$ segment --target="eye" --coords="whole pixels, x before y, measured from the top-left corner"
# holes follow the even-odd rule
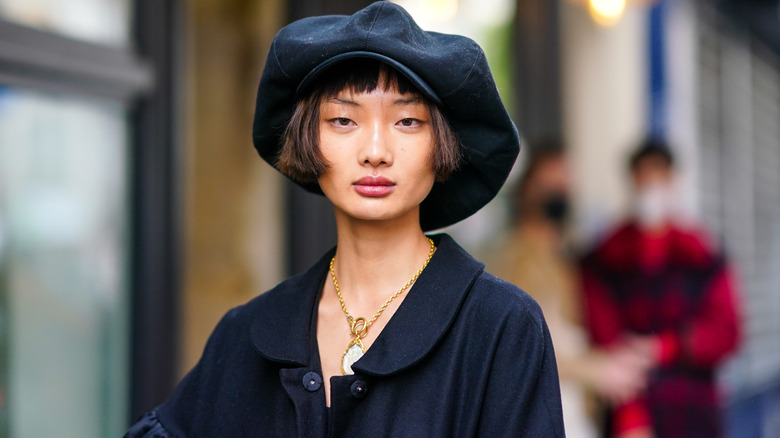
[[[339,117],[337,118],[331,119],[331,123],[338,126],[349,126],[355,123],[351,120],[351,119],[343,117]]]
[[[419,120],[411,118],[405,118],[401,120],[397,123],[405,127],[410,127],[419,126],[422,122]]]

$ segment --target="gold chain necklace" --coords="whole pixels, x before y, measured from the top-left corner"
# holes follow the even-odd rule
[[[343,311],[346,317],[350,332],[354,339],[351,341],[341,359],[341,370],[343,375],[354,374],[352,370],[352,365],[364,355],[365,349],[362,343],[361,339],[367,335],[369,328],[385,310],[391,302],[399,296],[414,283],[421,274],[431,260],[436,249],[434,242],[429,237],[427,239],[430,245],[430,250],[427,258],[425,262],[409,281],[390,297],[373,316],[369,321],[363,316],[355,318],[349,314],[342,296],[334,269],[335,256],[331,259],[329,269],[333,284]]]

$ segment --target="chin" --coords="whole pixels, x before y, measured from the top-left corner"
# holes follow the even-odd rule
[[[355,214],[348,214],[348,216],[354,219],[369,222],[386,222],[395,220],[402,216],[401,214],[393,214],[392,212],[370,211],[364,211],[360,212],[355,212]]]
[[[346,210],[341,211],[349,218],[356,220],[369,222],[384,223],[402,219],[415,213],[419,218],[418,209],[412,208],[405,209],[379,208],[375,205],[361,208]]]

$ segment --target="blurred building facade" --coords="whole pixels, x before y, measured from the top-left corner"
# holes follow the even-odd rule
[[[364,0],[67,0],[0,0],[0,437],[55,436],[118,436],[131,418],[159,403],[199,356],[210,332],[224,313],[309,265],[335,241],[332,214],[325,200],[302,192],[259,159],[251,146],[250,131],[256,87],[271,38],[286,22],[311,14],[350,13],[371,2]],[[675,146],[685,172],[681,189],[686,208],[709,225],[741,267],[747,337],[742,351],[723,373],[724,388],[728,389],[734,437],[768,437],[780,430],[780,367],[780,244],[780,40],[762,20],[769,14],[751,11],[778,6],[776,1],[659,0],[629,2],[620,18],[607,27],[594,20],[584,1],[509,0],[510,9],[486,8],[508,14],[507,25],[482,39],[502,91],[528,141],[561,136],[568,143],[575,173],[576,231],[584,247],[621,214],[629,197],[622,171],[626,152],[649,131],[667,136]],[[486,210],[450,231],[477,255],[505,221],[503,195]],[[451,13],[450,31],[458,32],[480,16],[467,0],[420,0],[414,14]]]
[[[175,333],[171,291],[177,290],[177,177],[175,123],[179,107],[173,69],[177,55],[172,51],[179,34],[172,3],[151,1],[96,1],[0,0],[0,235],[0,430],[0,436],[116,436],[126,425],[131,405],[144,397],[136,382],[144,381],[147,389],[175,378],[174,373],[153,360],[170,361],[169,342],[157,333]],[[150,352],[151,356],[136,355],[141,350]]]
[[[680,165],[679,205],[683,215],[704,223],[733,259],[740,279],[745,337],[740,352],[722,369],[721,382],[728,404],[729,437],[767,437],[780,435],[780,362],[778,358],[780,323],[775,316],[780,310],[780,237],[780,200],[778,196],[780,168],[780,56],[780,8],[777,1],[663,1],[630,3],[620,21],[606,28],[593,25],[577,5],[568,2],[563,12],[564,135],[571,147],[575,176],[576,227],[581,245],[587,246],[627,210],[629,204],[625,166],[628,151],[647,134],[665,136],[673,146]]]

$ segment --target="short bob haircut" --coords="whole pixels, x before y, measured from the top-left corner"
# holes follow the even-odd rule
[[[319,116],[320,104],[327,99],[334,97],[344,90],[349,90],[355,93],[369,93],[380,87],[384,90],[397,90],[401,95],[411,94],[421,97],[428,106],[435,144],[429,161],[436,176],[436,181],[443,181],[461,165],[461,148],[457,137],[439,108],[423,96],[412,83],[395,69],[380,61],[363,58],[357,58],[338,63],[324,71],[308,88],[299,100],[282,136],[282,146],[276,164],[280,171],[299,183],[311,183],[316,184],[319,178],[327,169],[328,165],[319,148]]]

